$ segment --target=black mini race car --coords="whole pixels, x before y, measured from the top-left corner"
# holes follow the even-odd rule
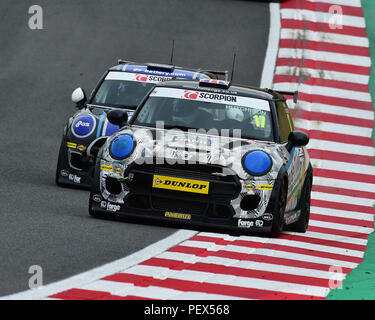
[[[78,110],[68,121],[63,131],[62,141],[60,147],[56,172],[56,185],[68,185],[86,188],[91,187],[95,158],[98,151],[108,137],[115,133],[120,128],[107,121],[107,112],[114,109],[120,109],[126,111],[130,119],[135,109],[155,83],[172,79],[204,79],[215,78],[219,75],[228,76],[226,71],[195,70],[167,65],[151,63],[138,63],[120,60],[119,64],[106,71],[96,86],[88,100],[85,93],[81,88],[77,88],[72,95],[72,100],[76,105]]]
[[[267,232],[277,237],[286,226],[292,231],[305,232],[309,223],[310,201],[313,173],[306,146],[310,138],[303,132],[295,130],[284,95],[291,94],[233,84],[219,80],[202,79],[201,81],[169,81],[156,85],[139,107],[128,123],[127,114],[121,111],[111,111],[108,116],[111,122],[121,126],[121,130],[108,139],[98,154],[94,180],[89,202],[89,212],[92,216],[102,218],[122,216],[170,221],[228,229]]]

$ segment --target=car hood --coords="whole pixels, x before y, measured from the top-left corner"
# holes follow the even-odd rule
[[[253,150],[262,150],[268,154],[272,160],[272,168],[267,174],[261,177],[261,179],[276,179],[278,173],[281,166],[287,162],[287,152],[284,145],[271,142],[219,136],[197,133],[186,132],[179,130],[172,130],[154,129],[134,126],[124,128],[108,139],[103,151],[103,159],[109,161],[116,162],[125,167],[134,162],[138,164],[149,163],[158,159],[158,163],[164,161],[169,164],[182,163],[214,164],[223,167],[223,174],[235,174],[242,179],[254,179],[254,176],[249,175],[244,169],[242,163],[242,159],[245,154]],[[121,134],[128,134],[132,135],[135,142],[135,146],[134,150],[128,158],[120,161],[113,159],[110,154],[109,149],[113,140]]]

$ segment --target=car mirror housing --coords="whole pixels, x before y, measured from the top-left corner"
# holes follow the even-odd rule
[[[128,120],[128,114],[126,111],[122,110],[112,110],[107,114],[107,118],[109,122],[115,125],[118,125],[120,128],[126,125]]]
[[[287,149],[291,151],[292,147],[300,147],[305,146],[307,145],[309,141],[309,137],[305,132],[299,131],[294,131],[289,134],[288,139]]]
[[[79,87],[73,91],[71,99],[72,99],[72,102],[76,104],[79,109],[81,109],[85,104],[87,100],[85,92],[82,88]]]

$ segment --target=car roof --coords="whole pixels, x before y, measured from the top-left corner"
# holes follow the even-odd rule
[[[230,83],[227,89],[222,88],[202,86],[200,85],[200,81],[194,80],[181,80],[170,80],[162,83],[158,83],[156,86],[164,87],[179,88],[187,90],[195,90],[206,91],[225,94],[234,95],[246,96],[266,100],[285,100],[285,97],[277,92],[266,88],[261,88],[239,84]]]
[[[206,79],[208,77],[213,79],[217,79],[217,75],[222,74],[227,74],[227,71],[214,71],[208,70],[187,68],[175,66],[170,64],[144,63],[140,63],[128,61],[119,60],[119,64],[110,68],[109,67],[109,71],[119,71],[126,72],[147,74],[159,76],[166,76],[179,78],[184,79],[200,79],[204,75],[206,75]]]

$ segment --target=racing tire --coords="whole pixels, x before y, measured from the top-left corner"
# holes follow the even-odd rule
[[[99,190],[98,185],[100,177],[100,163],[101,155],[102,151],[100,150],[96,159],[94,171],[92,187],[91,189],[89,201],[89,206],[88,210],[90,215],[91,216],[95,218],[108,220],[112,220],[114,219],[114,215],[110,213],[94,212],[92,209],[93,196],[96,194],[95,190]]]
[[[308,227],[310,215],[310,205],[311,195],[312,183],[312,179],[311,174],[306,181],[304,185],[302,194],[301,199],[301,213],[299,219],[295,222],[291,224],[287,227],[288,231],[290,231],[304,233],[306,232]]]
[[[64,144],[64,139],[62,139],[62,141],[60,145],[58,159],[56,167],[55,180],[55,184],[58,186],[62,186],[63,184],[59,182],[59,178],[61,169],[61,166],[63,159],[62,160]]]
[[[279,196],[277,200],[277,203],[274,210],[274,217],[271,229],[269,234],[273,237],[279,237],[282,232],[284,228],[285,224],[285,218],[284,220],[287,197],[287,188],[286,184],[285,179],[282,179],[279,191]]]

